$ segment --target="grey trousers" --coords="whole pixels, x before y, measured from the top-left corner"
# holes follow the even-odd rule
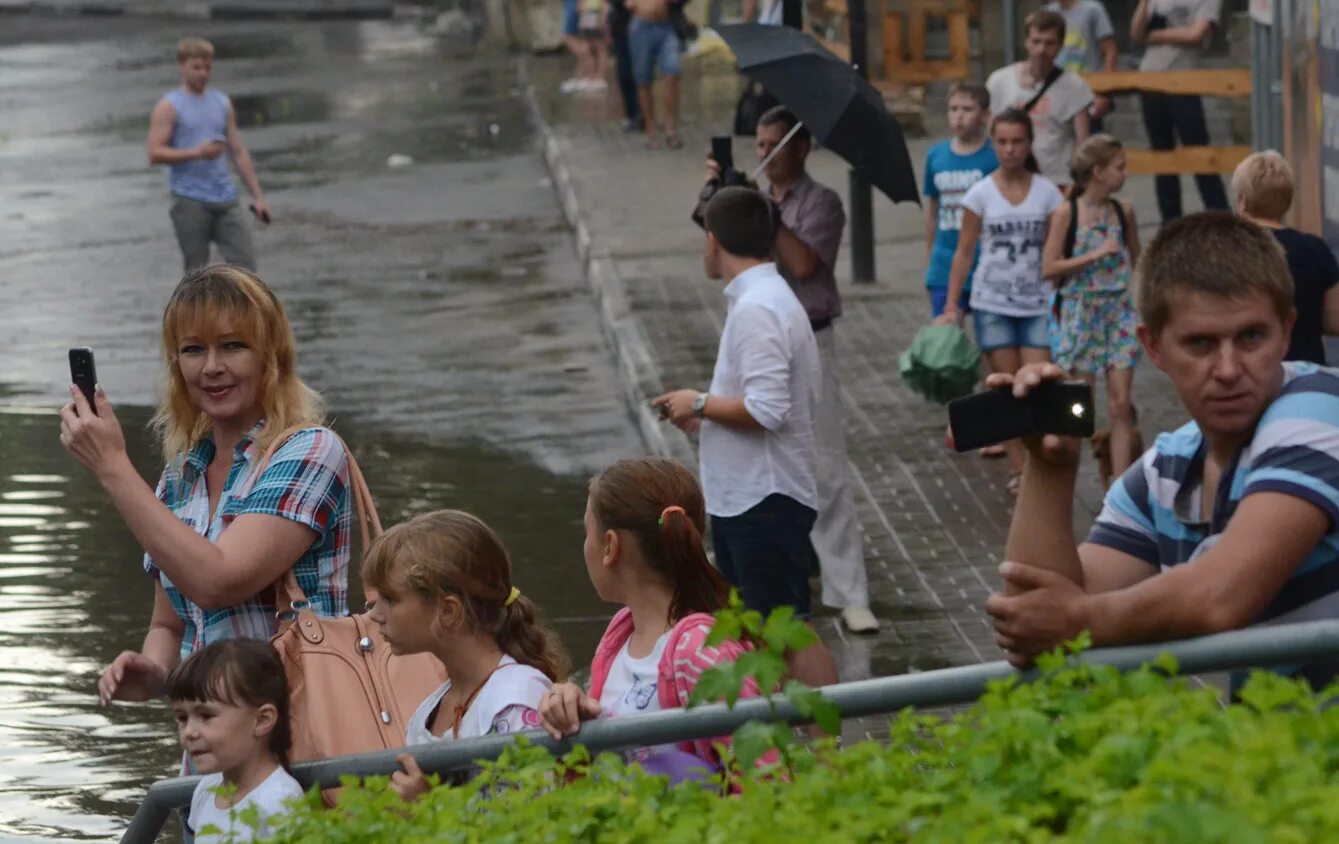
[[[183,258],[184,270],[188,272],[209,263],[211,242],[216,244],[223,261],[255,271],[256,260],[246,212],[236,200],[223,203],[208,203],[181,196],[174,196],[170,215]]]

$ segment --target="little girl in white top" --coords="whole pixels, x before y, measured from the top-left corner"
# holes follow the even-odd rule
[[[266,641],[242,639],[215,642],[195,652],[175,669],[166,681],[167,692],[178,726],[180,739],[195,771],[204,775],[193,794],[187,828],[198,844],[224,841],[247,842],[273,834],[272,819],[286,812],[288,803],[303,796],[303,789],[284,767],[291,742],[288,687],[284,670],[273,647]],[[255,818],[247,818],[255,808]]]
[[[539,700],[552,684],[566,676],[567,664],[554,636],[537,621],[534,605],[512,585],[510,560],[503,545],[490,528],[476,517],[459,511],[446,510],[423,514],[392,528],[371,544],[364,561],[362,575],[366,588],[376,595],[369,614],[395,654],[432,653],[443,663],[450,679],[420,704],[406,726],[407,746],[540,728]],[[391,785],[405,800],[413,799],[429,788],[412,755],[403,754],[398,759],[404,770],[393,775]]]

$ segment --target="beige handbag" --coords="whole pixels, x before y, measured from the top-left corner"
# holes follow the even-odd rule
[[[394,657],[376,625],[365,613],[335,618],[321,618],[314,614],[291,569],[275,586],[279,630],[271,640],[285,668],[290,689],[293,744],[289,760],[295,762],[402,747],[405,743],[407,721],[419,704],[447,679],[443,665],[429,653]],[[363,552],[382,529],[370,491],[350,450],[345,443],[349,474],[349,492],[353,496]],[[266,452],[252,477],[258,478],[281,443],[301,429],[293,429],[278,437]]]

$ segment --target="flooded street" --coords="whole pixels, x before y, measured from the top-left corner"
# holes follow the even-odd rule
[[[512,551],[518,585],[546,609],[580,666],[587,661],[609,612],[589,586],[580,557],[585,482],[592,470],[640,449],[530,129],[511,62],[397,23],[261,24],[6,17],[0,33],[0,391],[0,840],[115,840],[149,782],[174,773],[176,736],[162,704],[99,709],[93,692],[96,675],[119,651],[140,645],[152,601],[137,545],[94,482],[59,448],[55,410],[66,395],[68,346],[93,346],[102,383],[127,430],[136,464],[151,481],[161,466],[144,430],[161,376],[158,320],[181,267],[169,220],[165,173],[146,164],[144,137],[152,104],[176,82],[175,44],[185,33],[209,37],[218,48],[213,85],[230,94],[277,222],[255,234],[261,274],[284,301],[297,332],[300,372],[329,399],[335,426],[358,455],[386,524],[440,506],[471,510],[494,526]],[[413,156],[411,167],[390,169],[391,154]]]

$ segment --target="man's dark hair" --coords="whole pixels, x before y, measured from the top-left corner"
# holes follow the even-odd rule
[[[1286,322],[1294,306],[1293,280],[1282,247],[1268,230],[1227,212],[1209,211],[1180,218],[1164,225],[1140,259],[1138,270],[1137,306],[1143,322],[1154,335],[1160,334],[1170,320],[1177,296],[1198,293],[1209,298],[1238,301],[1262,294],[1269,300],[1280,320]]]
[[[1033,30],[1043,33],[1048,32],[1056,32],[1063,43],[1066,33],[1066,23],[1064,18],[1059,12],[1049,9],[1044,9],[1032,13],[1025,20],[1025,34],[1029,34]]]
[[[783,126],[786,134],[799,123],[800,128],[790,142],[804,142],[808,144],[811,140],[811,135],[807,126],[802,125],[797,116],[783,106],[778,105],[765,112],[759,119],[758,127],[778,125]]]
[[[771,203],[756,190],[742,187],[726,187],[716,192],[709,202],[705,212],[706,230],[717,239],[724,251],[735,257],[767,260],[771,258],[775,236]]]

